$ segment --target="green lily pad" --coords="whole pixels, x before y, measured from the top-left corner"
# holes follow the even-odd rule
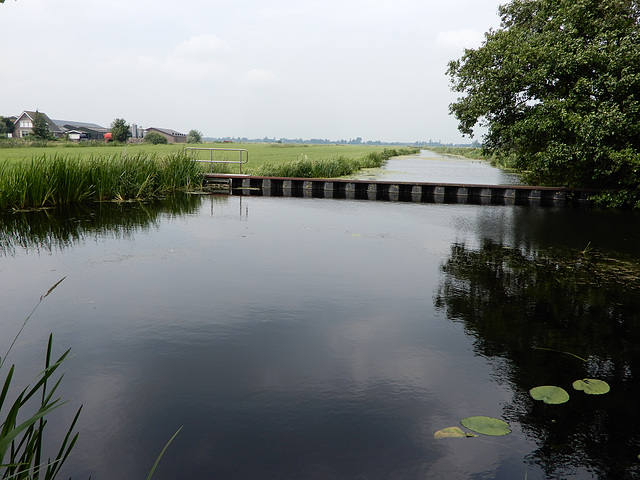
[[[531,396],[536,400],[542,401],[547,404],[561,404],[567,402],[570,398],[568,393],[560,387],[554,386],[541,386],[530,389]]]
[[[496,436],[506,435],[512,432],[507,422],[494,418],[485,416],[471,416],[473,417],[468,417],[461,420],[461,424],[472,431],[482,434]]]
[[[599,395],[607,393],[610,391],[610,387],[608,383],[602,380],[594,379],[583,379],[581,380],[576,380],[573,384],[573,388],[576,390],[583,391],[587,394],[594,395]]]
[[[434,439],[449,438],[456,438],[475,437],[476,435],[469,433],[465,432],[457,426],[452,427],[448,427],[437,431],[434,435]]]

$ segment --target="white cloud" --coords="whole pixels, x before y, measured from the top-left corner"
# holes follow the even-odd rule
[[[192,59],[179,57],[170,55],[171,56],[143,56],[138,58],[136,62],[137,73],[134,71],[130,73],[135,76],[140,76],[149,80],[149,83],[155,83],[159,86],[169,87],[169,90],[179,91],[184,94],[187,87],[194,83],[199,83],[203,81],[208,81],[213,83],[228,77],[228,68],[225,64],[210,60],[193,61]],[[181,82],[178,84],[174,84],[174,88],[170,88],[170,84],[177,81]]]
[[[230,46],[229,42],[221,39],[217,36],[213,34],[200,34],[192,37],[176,46],[173,51],[174,56],[192,59],[196,61],[202,60],[206,61],[209,57],[229,50]]]
[[[274,72],[258,68],[247,71],[244,75],[244,80],[246,84],[253,85],[259,85],[272,84],[278,80],[278,76]]]

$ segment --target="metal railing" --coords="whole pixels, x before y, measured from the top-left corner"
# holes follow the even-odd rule
[[[197,162],[210,163],[211,167],[211,172],[213,172],[213,163],[230,164],[239,164],[240,175],[242,172],[242,165],[248,163],[249,157],[249,152],[245,149],[218,148],[188,147],[186,147],[184,152],[190,153],[193,161]],[[235,152],[239,152],[239,160],[214,160],[214,152],[220,152],[218,151]],[[209,159],[202,159],[194,158],[197,151],[209,151]]]

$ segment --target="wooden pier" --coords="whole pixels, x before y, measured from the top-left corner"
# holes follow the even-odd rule
[[[260,177],[240,175],[205,174],[205,184],[217,187],[231,195],[318,198],[369,200],[400,202],[462,204],[542,206],[562,207],[591,205],[590,196],[599,191],[592,189],[511,185],[484,185],[386,181],[372,180],[314,179],[271,177]]]

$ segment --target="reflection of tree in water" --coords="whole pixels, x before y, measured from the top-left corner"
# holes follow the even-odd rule
[[[65,249],[83,242],[87,239],[102,237],[124,237],[158,227],[162,218],[183,215],[195,212],[201,207],[202,196],[180,194],[151,202],[118,202],[94,203],[87,205],[78,205],[61,208],[14,212],[0,214],[0,256],[14,255],[16,248],[50,251]]]
[[[568,251],[552,250],[532,253],[487,242],[479,250],[471,250],[460,244],[452,245],[451,256],[442,267],[444,277],[435,300],[437,307],[445,309],[450,319],[464,323],[467,333],[476,338],[475,347],[478,354],[491,358],[499,381],[510,384],[514,392],[514,402],[505,409],[505,418],[520,423],[524,431],[538,443],[538,449],[530,455],[529,461],[539,464],[550,478],[562,478],[579,468],[586,468],[599,478],[613,479],[640,478],[640,417],[637,406],[640,395],[640,271],[637,260],[629,261],[607,258],[595,251]],[[531,400],[528,390],[537,385],[559,385],[571,394],[570,402],[562,405],[545,405]],[[603,379],[610,383],[612,391],[604,396],[589,396],[571,389],[572,381],[586,377]],[[563,352],[568,352],[583,358],[585,362]]]

